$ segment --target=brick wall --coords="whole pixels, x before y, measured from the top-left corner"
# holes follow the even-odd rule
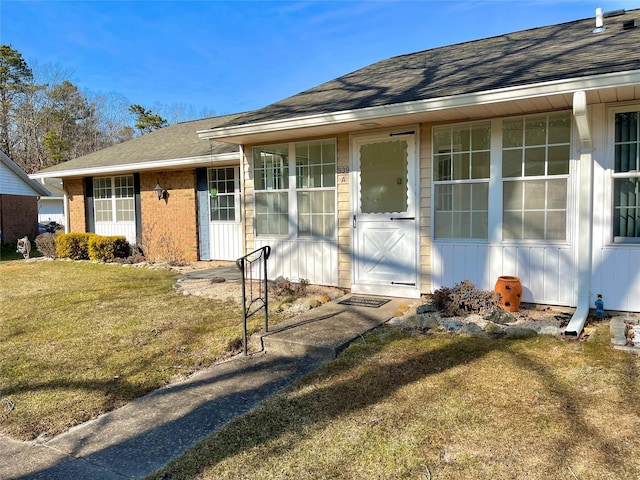
[[[198,243],[196,201],[196,179],[194,169],[157,173],[141,173],[140,178],[142,226],[143,238],[142,244],[146,254],[151,260],[173,260],[196,261],[198,257]],[[154,188],[158,182],[168,190],[168,199],[164,200],[158,200]]]
[[[0,195],[0,231],[2,234],[2,243],[16,243],[18,239],[26,236],[33,242],[38,233],[38,210],[37,197],[33,196],[5,195]]]
[[[140,173],[142,233],[142,248],[149,259],[155,261],[159,260],[196,261],[198,257],[198,244],[196,202],[196,187],[195,170],[186,170],[157,173]],[[86,228],[84,186],[82,179],[65,180],[64,184],[69,200],[69,226],[71,232],[84,232]],[[158,200],[154,189],[158,181],[169,191],[167,200]]]

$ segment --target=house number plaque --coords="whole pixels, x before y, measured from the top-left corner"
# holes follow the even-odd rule
[[[337,174],[340,175],[339,183],[347,183],[347,179],[345,175],[349,173],[349,167],[347,166],[341,166],[337,167]]]

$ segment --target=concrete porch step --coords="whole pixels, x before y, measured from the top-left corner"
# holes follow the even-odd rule
[[[352,296],[347,295],[278,324],[274,326],[266,333],[262,331],[251,336],[250,343],[252,348],[279,355],[298,357],[309,357],[326,361],[332,360],[353,341],[361,337],[365,333],[383,324],[392,318],[401,305],[406,305],[415,301],[406,299],[384,297],[388,302],[376,308],[345,305],[338,303]]]

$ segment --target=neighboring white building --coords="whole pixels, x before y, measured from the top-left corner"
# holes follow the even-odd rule
[[[15,243],[20,238],[27,236],[30,240],[34,240],[38,232],[38,199],[50,195],[49,191],[36,181],[30,179],[24,171],[4,153],[0,151],[0,243]]]
[[[51,222],[55,222],[63,226],[66,226],[64,207],[64,193],[61,178],[41,178],[37,180],[46,188],[50,191],[51,195],[46,197],[41,197],[38,203],[38,221],[45,224]]]

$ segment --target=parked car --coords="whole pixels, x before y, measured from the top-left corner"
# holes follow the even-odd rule
[[[64,227],[56,222],[54,221],[50,221],[52,222],[44,223],[39,223],[38,226],[38,234],[49,233],[56,233],[56,232],[64,230]]]

